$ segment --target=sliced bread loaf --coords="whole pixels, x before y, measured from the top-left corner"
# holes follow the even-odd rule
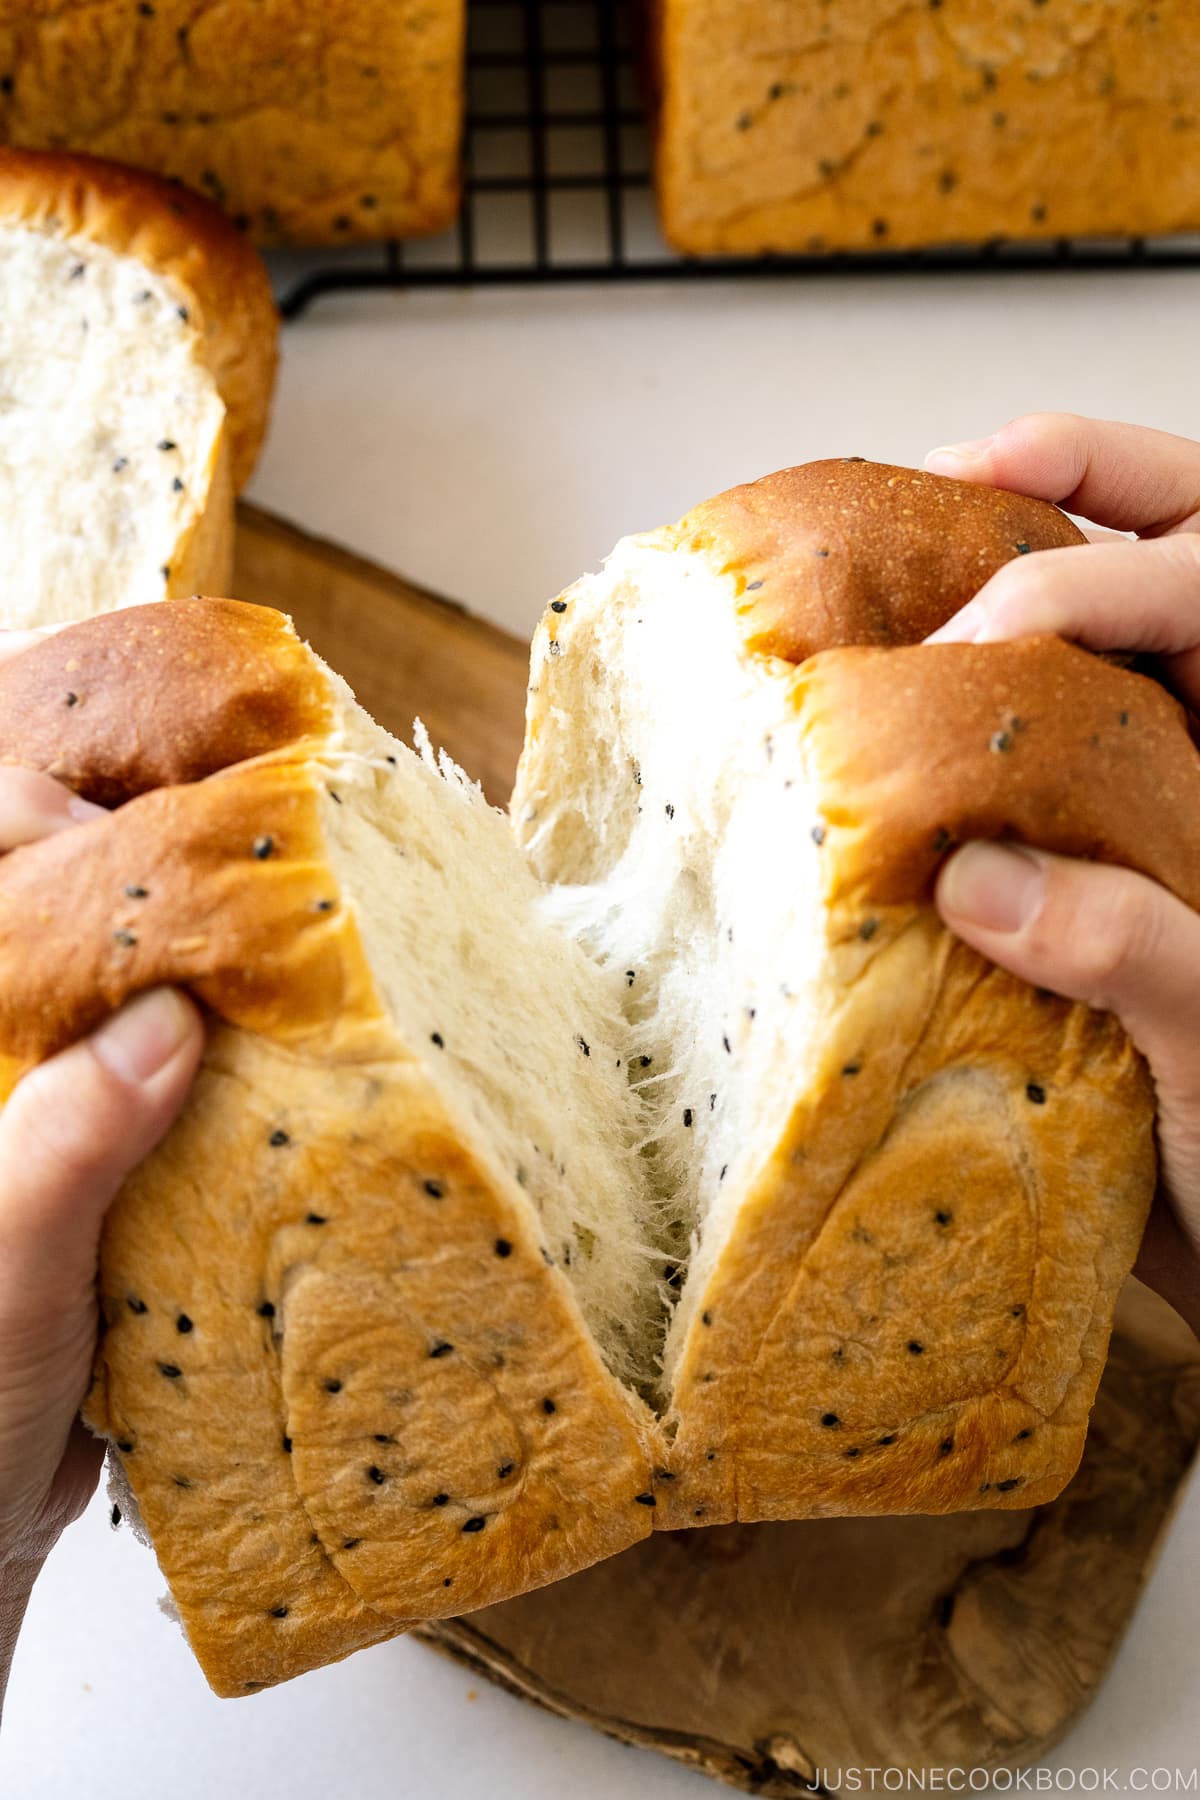
[[[232,579],[233,494],[249,479],[263,434],[274,372],[278,326],[263,264],[215,209],[177,186],[85,157],[0,151],[0,561],[0,624],[11,627],[50,623],[206,588],[222,592]]]

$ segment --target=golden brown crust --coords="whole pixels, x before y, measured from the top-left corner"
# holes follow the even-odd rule
[[[193,1101],[162,1147],[132,1177],[108,1217],[102,1249],[101,1292],[107,1324],[86,1417],[115,1443],[204,1673],[219,1694],[238,1695],[333,1660],[423,1618],[448,1616],[566,1575],[649,1534],[654,1513],[636,1498],[652,1486],[645,1423],[600,1362],[562,1272],[545,1262],[532,1216],[518,1189],[500,1187],[466,1146],[463,1120],[449,1117],[418,1063],[393,1039],[381,1061],[337,1062],[288,1052],[260,1036],[222,1026],[213,1031]],[[196,1170],[220,1170],[219,1185],[195,1180]],[[170,1195],[171,1231],[161,1230],[165,1195]]]
[[[146,791],[197,781],[221,768],[321,736],[332,724],[329,683],[285,616],[270,609],[223,599],[195,599],[123,609],[52,634],[0,669],[0,763],[19,763],[52,775],[99,805],[117,806]]]
[[[268,278],[260,258],[216,208],[185,188],[140,171],[85,155],[17,150],[0,146],[0,224],[20,225],[104,247],[137,260],[176,286],[198,337],[199,351],[227,408],[234,484],[239,490],[250,478],[266,427],[277,360],[278,317]]]
[[[736,603],[748,651],[798,663],[817,652],[841,645],[916,644],[954,614],[1002,564],[1024,553],[1082,543],[1083,535],[1059,509],[1037,500],[915,470],[850,457],[819,461],[780,471],[705,501],[663,535],[674,548],[697,553],[735,584]]]
[[[0,138],[32,149],[72,147],[181,179],[219,203],[253,237],[260,242],[339,243],[441,230],[452,222],[459,198],[465,8],[462,0],[358,0],[332,9],[328,0],[290,0],[279,6],[253,0],[154,0],[153,8],[126,0],[55,0],[54,5],[8,0],[0,15]]]
[[[1191,741],[1185,711],[1159,684],[1054,638],[1033,638],[1010,643],[832,650],[812,658],[798,674],[793,692],[807,750],[819,779],[828,897],[831,905],[892,905],[928,898],[937,867],[952,845],[974,838],[1009,838],[1066,854],[1125,865],[1160,882],[1193,907],[1200,907],[1200,838],[1185,822],[1200,819],[1200,756]]]
[[[845,0],[836,8],[817,0],[763,6],[746,0],[656,0],[650,24],[662,96],[657,135],[656,178],[664,230],[677,249],[696,254],[859,251],[1094,234],[1131,235],[1193,230],[1200,226],[1200,163],[1179,147],[1193,139],[1200,102],[1200,14],[1184,0],[1153,7],[1114,5],[1100,10],[1084,0],[998,11],[991,0],[961,0],[954,7],[894,5],[894,0]]]

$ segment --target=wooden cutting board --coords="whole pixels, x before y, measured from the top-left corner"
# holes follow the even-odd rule
[[[826,1520],[660,1534],[564,1583],[419,1634],[517,1694],[765,1796],[787,1796],[836,1785],[844,1768],[1014,1768],[1038,1759],[1094,1696],[1143,1588],[1200,1440],[1200,1344],[1163,1304],[1133,1282],[1126,1290],[1081,1469],[1062,1497],[1046,1508],[932,1518]],[[290,611],[303,635],[353,686],[377,719],[405,738],[417,714],[498,805],[506,800],[522,736],[526,647],[454,606],[246,506],[240,514],[236,594]]]

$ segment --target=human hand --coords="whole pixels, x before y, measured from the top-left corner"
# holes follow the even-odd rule
[[[161,988],[133,999],[92,1035],[23,1076],[0,1115],[0,1703],[15,1636],[36,1574],[62,1529],[81,1513],[96,1485],[104,1449],[77,1420],[91,1372],[98,1321],[95,1285],[99,1236],[105,1211],[127,1173],[163,1136],[183,1102],[202,1049],[203,1031],[195,1007],[174,990]],[[0,852],[84,822],[102,812],[41,773],[0,768]],[[2,633],[0,661],[20,652],[36,634]]]
[[[1139,874],[1008,845],[973,843],[956,852],[943,867],[935,897],[946,925],[989,959],[1037,986],[1115,1013],[1149,1064],[1157,1099],[1160,1184],[1136,1270],[1200,1333],[1200,916],[1167,891]],[[1017,419],[989,438],[932,452],[925,461],[931,471],[1044,498],[1111,530],[1139,535],[1023,556],[1005,564],[930,642],[990,642],[1052,632],[1098,651],[1138,651],[1156,655],[1163,678],[1192,714],[1200,714],[1200,445],[1156,431],[1059,414],[1036,414]],[[1181,828],[1200,831],[1200,820],[1187,820]]]

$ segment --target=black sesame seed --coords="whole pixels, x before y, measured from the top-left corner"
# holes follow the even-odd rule
[[[285,1454],[291,1454],[293,1446],[291,1437],[285,1434],[281,1437],[281,1443],[282,1449]]]
[[[1014,1442],[1021,1441],[1030,1438],[1033,1434],[1031,1428],[1023,1428],[1015,1435]]]
[[[724,1180],[726,1176],[728,1168],[728,1165],[723,1165],[720,1170],[718,1180],[720,1182]]]
[[[881,1446],[887,1446],[896,1442],[896,1435],[890,1433],[882,1436],[877,1439],[877,1444]]]
[[[285,1605],[281,1605],[269,1609],[269,1616],[278,1619],[282,1619],[288,1616],[289,1608]]]
[[[117,473],[123,472],[128,466],[128,457],[122,456],[116,459],[112,465],[112,472]]]
[[[954,1438],[948,1438],[941,1441],[938,1448],[939,1456],[944,1458],[953,1452],[954,1448]]]
[[[1130,715],[1128,711],[1122,710],[1118,716],[1118,722],[1121,727],[1126,727],[1129,723]]]
[[[889,226],[887,220],[883,218],[876,218],[872,223],[872,234],[877,238],[883,238],[887,236],[889,232]]]
[[[373,1436],[375,1442],[383,1444],[390,1444],[394,1443],[394,1439],[391,1435],[384,1433],[375,1433]]]
[[[432,1359],[438,1359],[452,1353],[454,1349],[454,1345],[447,1341],[440,1341],[432,1347],[429,1353]]]
[[[158,442],[157,447],[160,452],[169,452],[174,451],[177,447],[175,440],[163,439]]]
[[[435,1031],[431,1035],[431,1041],[437,1048],[444,1048],[444,1039],[440,1033]]]
[[[826,836],[826,826],[819,824],[815,824],[811,829],[811,838],[814,843],[819,846],[824,843]]]
[[[656,1497],[651,1493],[641,1493],[634,1497],[635,1503],[649,1507],[656,1507]]]
[[[343,804],[340,794],[334,789],[327,787],[327,792],[332,801],[339,805]]]
[[[833,1412],[827,1412],[821,1416],[820,1422],[823,1427],[830,1428],[835,1428],[839,1427],[841,1423],[839,1415]]]
[[[370,1465],[366,1471],[366,1476],[369,1481],[375,1485],[383,1485],[386,1479],[384,1472],[375,1465]]]
[[[667,803],[665,806],[665,813],[668,819],[673,819],[675,815],[675,806],[671,803]]]
[[[764,584],[762,579],[757,579],[748,583],[745,591],[755,591],[761,589]]]
[[[1031,547],[1029,543],[1025,541],[1017,541],[1014,546],[1016,553],[1020,555],[1031,554]]]
[[[996,1483],[996,1489],[1000,1492],[1009,1492],[1021,1485],[1023,1477],[1015,1477],[1003,1480]]]
[[[1023,1305],[1019,1305],[1012,1307],[1010,1316],[1017,1318],[1024,1316],[1025,1309]]]
[[[939,1209],[935,1214],[935,1219],[938,1225],[943,1227],[948,1225],[952,1222],[953,1216],[950,1211],[943,1209]]]
[[[915,1340],[910,1340],[907,1345],[907,1349],[910,1354],[916,1355],[920,1355],[924,1353],[924,1348],[923,1344]]]
[[[551,610],[560,614],[566,611],[568,604],[560,599],[551,603]]]
[[[271,856],[274,850],[274,839],[269,835],[262,835],[254,839],[252,846],[252,855],[257,860],[266,860]]]
[[[557,1409],[556,1402],[551,1398],[547,1397],[542,1399],[542,1409],[545,1415],[552,1415],[556,1413]]]
[[[1039,1105],[1045,1104],[1046,1098],[1046,1091],[1040,1084],[1030,1082],[1026,1087],[1026,1097],[1032,1104]]]
[[[590,1047],[587,1041],[581,1036],[577,1035],[575,1041],[578,1047],[585,1057],[590,1057]]]
[[[192,1319],[183,1312],[176,1318],[176,1328],[177,1332],[184,1335],[189,1334],[193,1331],[194,1327]]]
[[[497,1478],[503,1480],[512,1474],[514,1469],[514,1464],[511,1462],[506,1462],[499,1467],[497,1471]]]
[[[643,1068],[650,1066],[653,1060],[652,1056],[646,1055],[642,1055],[637,1058],[638,1065]]]
[[[861,1064],[853,1062],[842,1066],[841,1073],[843,1076],[850,1077],[856,1076],[861,1070]]]
[[[305,1222],[312,1226],[322,1226],[328,1222],[327,1216],[311,1211],[306,1214]]]
[[[874,936],[878,929],[879,921],[875,918],[868,918],[861,922],[858,934],[861,940],[868,941]]]
[[[1000,730],[993,734],[989,741],[989,749],[995,753],[1005,753],[1011,748],[1013,740],[1011,733],[1005,730]]]
[[[502,1258],[506,1258],[511,1255],[513,1246],[509,1240],[502,1238],[495,1239],[494,1248],[495,1254]]]
[[[149,897],[149,891],[145,888],[136,884],[129,884],[124,889],[125,896],[134,899],[141,899]]]
[[[190,317],[189,309],[183,305],[176,306],[177,315],[181,322],[186,323],[189,321]]]
[[[14,91],[15,84],[14,79],[11,75],[0,76],[0,94],[11,95]]]
[[[860,1447],[850,1447],[843,1452],[844,1457],[848,1459],[855,1459],[861,1454]]]
[[[169,580],[171,573],[171,567],[169,564],[165,564],[160,567],[160,574],[164,580]]]
[[[939,191],[946,193],[952,192],[957,184],[957,177],[954,171],[946,169],[939,172],[938,183]]]
[[[342,1382],[337,1379],[330,1379],[325,1381],[323,1385],[326,1392],[332,1394],[336,1394],[342,1391]]]
[[[181,1376],[182,1372],[180,1367],[171,1363],[159,1362],[158,1367],[161,1374],[168,1379],[177,1379]]]
[[[146,1303],[139,1298],[131,1297],[127,1297],[127,1305],[130,1311],[137,1315],[144,1315],[148,1310]]]
[[[706,1328],[712,1325],[712,1317],[711,1312],[706,1310],[701,1314],[701,1322]]]
[[[450,1496],[444,1492],[440,1492],[432,1497],[431,1505],[435,1507],[443,1507],[448,1504]]]
[[[137,939],[134,933],[124,928],[118,928],[113,933],[114,941],[122,947],[129,948],[136,947]]]
[[[176,493],[182,492],[184,488],[184,481],[178,476],[174,476],[172,484],[172,491]]]
[[[122,1515],[120,1507],[114,1504],[111,1510],[110,1518],[112,1526],[115,1527],[121,1523]]]
[[[323,898],[317,900],[314,904],[314,910],[318,913],[326,914],[332,911],[334,907],[335,903],[332,899]]]
[[[955,1596],[950,1593],[939,1598],[936,1604],[935,1613],[937,1624],[943,1629],[948,1628],[952,1620],[955,1607]]]
[[[138,10],[141,15],[148,18],[155,16],[155,8],[150,0],[139,0]]]
[[[426,1179],[423,1183],[424,1192],[432,1198],[439,1199],[444,1196],[444,1187],[442,1183],[434,1179]]]
[[[116,1441],[116,1449],[123,1454],[131,1454],[134,1449],[134,1445],[132,1441],[125,1439]]]
[[[636,977],[635,971],[631,969],[626,971],[626,978],[627,986],[632,987],[634,984]]]
[[[474,1516],[466,1520],[461,1528],[464,1533],[476,1533],[481,1531],[485,1528],[486,1522],[486,1518],[482,1516]]]
[[[281,1147],[288,1144],[290,1141],[289,1133],[281,1128],[276,1128],[270,1133],[268,1141],[271,1147]]]
[[[683,1108],[682,1121],[685,1128],[690,1128],[693,1123],[693,1111],[691,1107]]]

